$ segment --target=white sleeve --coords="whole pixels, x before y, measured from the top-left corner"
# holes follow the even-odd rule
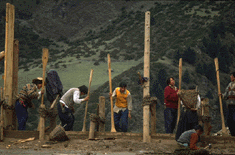
[[[115,97],[116,95],[116,90],[115,88],[112,94],[112,97]]]
[[[199,95],[198,94],[197,101],[196,108],[200,108],[201,103],[201,99]]]
[[[83,100],[84,102],[84,99],[80,99],[80,91],[74,91],[73,95],[73,99],[74,103],[80,104]]]
[[[39,91],[38,94],[38,99],[42,98],[41,97],[41,91]]]

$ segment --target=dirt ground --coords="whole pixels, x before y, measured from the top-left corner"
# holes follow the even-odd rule
[[[40,142],[38,139],[26,142],[17,143],[21,139],[9,138],[4,138],[4,142],[0,142],[0,154],[5,154],[9,155],[16,154],[31,154],[42,155],[40,154],[47,155],[70,155],[74,154],[89,155],[100,155],[104,154],[117,155],[123,154],[128,155],[155,154],[173,154],[176,149],[180,149],[175,140],[171,139],[152,139],[150,143],[143,143],[142,137],[114,138],[97,138],[94,140],[89,140],[86,138],[73,136],[69,136],[70,140],[62,142],[45,140]],[[235,154],[235,141],[230,141],[221,140],[211,144],[212,148],[207,150],[212,154]],[[207,146],[207,143],[198,143],[202,146]]]

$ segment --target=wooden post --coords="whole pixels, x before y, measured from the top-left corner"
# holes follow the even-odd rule
[[[100,96],[99,99],[99,112],[98,116],[101,118],[105,119],[105,97],[104,96]],[[105,123],[102,123],[102,121],[99,125],[99,132],[105,132]]]
[[[4,97],[3,97],[8,105],[11,106],[13,105],[13,83],[14,67],[13,63],[14,63],[13,53],[14,33],[14,28],[15,14],[15,10],[14,6],[9,3],[6,3],[6,22],[5,41],[5,57],[4,76],[5,74],[4,83]],[[4,127],[12,127],[14,121],[13,116],[13,110],[11,109],[4,109],[4,112],[3,112],[5,120],[4,121]],[[10,130],[13,128],[9,128]]]
[[[86,103],[85,112],[83,124],[83,128],[82,131],[85,132],[86,130],[86,120],[88,105],[88,100]],[[93,73],[93,69],[91,69],[90,73],[89,84],[87,96],[89,96],[90,90],[92,79]]]
[[[224,117],[223,109],[222,102],[222,97],[223,96],[219,95],[220,110],[221,115],[222,127],[222,132],[223,134],[227,134],[225,126]],[[216,58],[214,59],[216,70],[217,81],[218,89],[218,94],[221,94],[220,85],[219,71],[219,67],[218,58]]]
[[[182,58],[180,58],[179,63],[179,90],[181,90],[182,75]],[[178,98],[178,111],[177,124],[177,126],[180,118],[180,109],[181,105],[180,98]]]
[[[150,105],[151,113],[151,135],[154,133],[156,133],[156,119],[157,121],[156,116],[156,103]]]
[[[0,61],[4,59],[5,55],[5,51],[1,51],[3,52],[0,52]]]
[[[18,73],[19,57],[19,41],[15,39],[14,41],[14,45],[13,50],[14,48],[13,61],[13,86],[12,90],[13,96],[13,104],[15,104],[16,100],[16,96],[18,93]],[[13,124],[11,124],[15,127],[17,127],[17,121],[16,121],[17,119],[16,114],[14,109],[13,111]]]
[[[44,91],[45,79],[46,68],[48,60],[48,57],[49,53],[47,48],[43,48],[42,62],[43,64],[43,78],[41,91]],[[45,136],[44,138],[45,134],[45,118],[41,116],[40,115],[39,130],[39,140],[44,140]],[[44,99],[44,94],[42,94],[41,99],[41,103],[40,107],[44,109],[45,108]]]
[[[111,132],[116,132],[115,126],[114,123],[114,119],[113,104],[113,100],[112,96],[110,96],[111,108]],[[112,93],[112,84],[111,69],[111,63],[110,54],[107,55],[108,60],[108,64],[109,78],[109,83],[110,93]]]
[[[145,14],[145,36],[144,53],[144,77],[147,77],[149,79],[150,61],[150,13],[148,10]],[[149,115],[150,107],[149,105],[145,105],[143,108],[143,142],[150,142],[151,140],[150,134],[149,133],[149,120],[150,122]],[[143,97],[150,96],[149,90],[150,82],[149,80],[143,84]]]
[[[3,141],[4,137],[3,133],[4,127],[4,122],[3,109],[3,105],[1,105],[1,130],[0,128],[1,132],[0,135],[1,133],[0,137],[1,135],[0,139],[1,138],[0,140]],[[3,89],[1,86],[1,100],[3,100]]]
[[[90,126],[89,135],[89,139],[94,139],[95,128],[96,122],[90,121]]]

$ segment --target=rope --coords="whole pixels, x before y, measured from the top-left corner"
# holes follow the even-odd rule
[[[2,104],[3,109],[5,109],[14,110],[15,108],[15,106],[13,105],[9,106],[6,102],[6,100],[2,100],[0,103],[0,107]]]
[[[90,114],[90,121],[95,122],[101,123],[105,123],[105,118],[101,117],[97,116],[99,115],[94,114]]]
[[[142,106],[154,104],[157,104],[157,98],[155,97],[145,96],[147,97],[144,97],[143,101]]]

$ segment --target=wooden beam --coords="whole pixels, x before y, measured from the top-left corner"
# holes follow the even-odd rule
[[[104,96],[100,96],[99,99],[99,114],[98,114],[100,118],[104,118],[105,120],[105,97]],[[105,132],[105,123],[101,123],[103,122],[99,123],[99,132]]]
[[[145,14],[145,36],[144,53],[144,77],[146,77],[149,79],[150,62],[150,13],[148,10]],[[149,124],[150,120],[149,116],[150,112],[150,107],[149,105],[145,105],[143,108],[143,142],[150,142],[151,140],[151,138],[149,132]],[[143,97],[150,96],[149,90],[150,82],[149,80],[146,82],[144,82],[143,87]]]
[[[156,103],[150,105],[151,113],[151,135],[155,133],[156,133],[156,120],[157,122],[156,115]]]
[[[1,129],[0,137],[1,135],[0,140],[3,141],[4,139],[4,134],[3,136],[4,130],[3,132],[4,128],[4,120],[3,109],[3,105],[1,105],[1,122],[0,127],[1,125],[0,131]],[[0,91],[1,89],[1,100],[3,100],[3,88],[1,87]]]
[[[5,51],[1,51],[3,52],[0,52],[0,61],[4,59],[5,55]]]
[[[4,83],[4,98],[6,102],[9,106],[12,106],[13,104],[13,87],[14,65],[13,66],[14,60],[14,56],[13,58],[14,53],[13,50],[14,52],[13,46],[14,48],[14,28],[15,14],[15,10],[14,6],[9,3],[6,3],[6,18],[5,45],[5,57],[4,76],[5,74]],[[5,109],[4,110],[4,119],[5,117],[4,123],[4,127],[12,127],[14,121],[13,116],[13,111],[15,110]]]

